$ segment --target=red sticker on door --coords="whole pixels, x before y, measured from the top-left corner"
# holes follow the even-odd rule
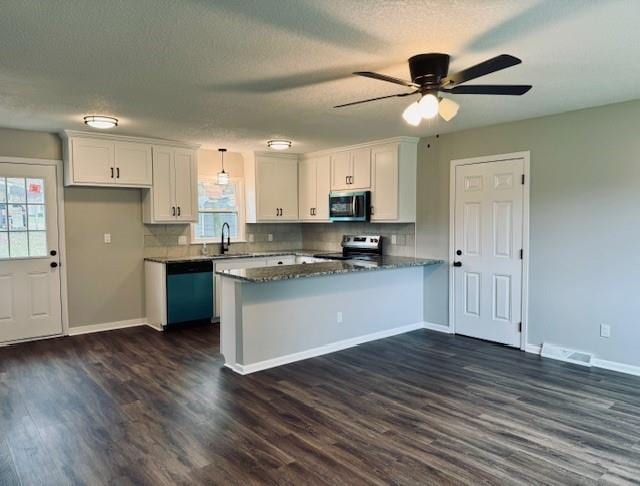
[[[41,191],[41,185],[37,184],[30,184],[29,187],[29,192],[32,193],[40,193]]]

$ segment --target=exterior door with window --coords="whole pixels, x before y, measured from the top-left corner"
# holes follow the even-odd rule
[[[516,159],[456,166],[455,176],[454,251],[454,315],[456,333],[520,347],[522,311],[522,264],[521,253],[523,238],[523,187],[524,159]]]
[[[0,163],[0,343],[62,334],[61,292],[58,247],[58,228],[56,168],[52,166]]]

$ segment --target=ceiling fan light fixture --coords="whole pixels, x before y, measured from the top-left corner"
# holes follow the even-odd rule
[[[404,111],[402,115],[403,119],[410,125],[415,127],[419,125],[422,119],[422,113],[418,102],[417,101],[410,104]]]
[[[431,119],[438,115],[439,105],[439,100],[434,94],[428,93],[423,96],[418,103],[419,107],[420,113],[423,119]]]
[[[272,149],[277,150],[286,150],[292,147],[292,142],[288,140],[278,139],[273,139],[275,140],[270,140],[267,142],[267,146]]]
[[[448,122],[456,116],[460,107],[459,104],[452,100],[447,98],[441,98],[439,105],[439,114],[444,120]]]
[[[85,124],[93,128],[102,129],[109,129],[118,126],[118,119],[114,117],[105,116],[97,115],[88,115],[83,118]]]

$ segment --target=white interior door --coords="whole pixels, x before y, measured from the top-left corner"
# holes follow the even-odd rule
[[[524,169],[524,160],[518,159],[457,166],[455,178],[454,249],[454,292],[455,332],[461,334],[520,347],[520,327],[522,312],[522,264],[521,253],[523,237],[523,190],[522,177]]]
[[[59,252],[56,170],[54,166],[0,163],[0,342],[5,342],[62,334],[61,295],[61,284],[59,268]]]

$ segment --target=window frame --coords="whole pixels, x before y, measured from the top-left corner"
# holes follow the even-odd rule
[[[245,235],[246,231],[245,206],[245,198],[243,178],[237,177],[229,177],[229,183],[236,185],[236,194],[238,222],[238,234],[236,238],[231,238],[231,243],[242,243],[246,242]],[[190,223],[191,244],[203,244],[220,243],[220,236],[201,238],[196,237],[196,229],[197,223]],[[233,211],[220,210],[212,209],[201,211],[198,203],[196,210],[198,221],[200,213],[228,213]],[[198,175],[198,183],[202,176]],[[197,200],[199,201],[199,196]]]

